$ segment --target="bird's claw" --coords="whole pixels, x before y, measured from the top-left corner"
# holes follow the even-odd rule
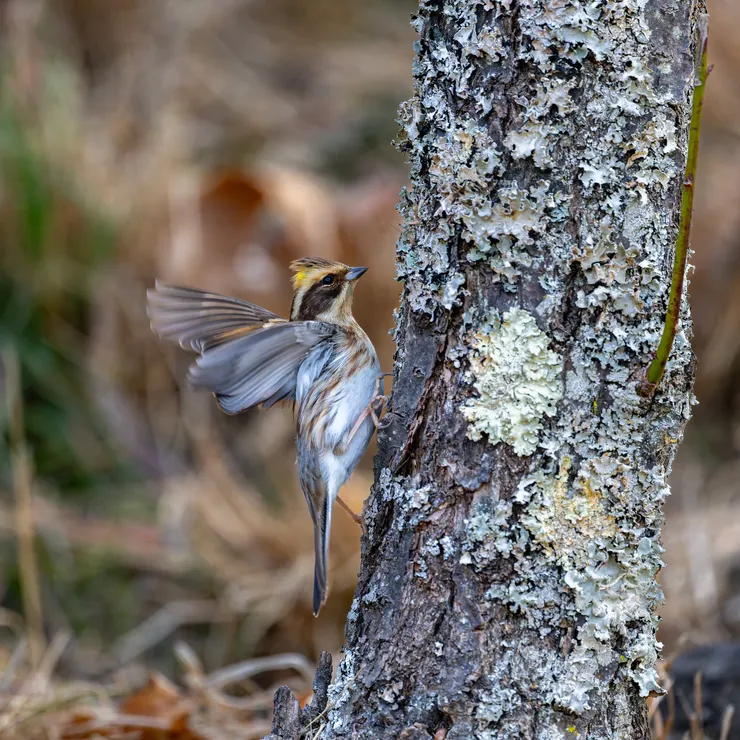
[[[369,414],[372,419],[376,429],[384,429],[387,423],[384,425],[380,417],[383,415],[387,408],[390,398],[384,395],[377,395],[368,403]],[[375,408],[375,404],[379,404],[378,408]]]
[[[376,429],[380,430],[384,430],[390,426],[392,422],[392,419],[389,415],[378,421],[376,425]]]

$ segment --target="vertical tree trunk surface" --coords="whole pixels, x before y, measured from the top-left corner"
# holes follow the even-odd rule
[[[411,157],[411,187],[402,200],[405,229],[398,245],[399,272],[404,284],[390,426],[380,439],[375,485],[367,505],[360,580],[348,621],[346,650],[330,698],[322,740],[329,738],[512,738],[649,738],[645,699],[656,685],[656,609],[662,595],[655,579],[661,565],[660,529],[669,468],[689,413],[693,370],[688,313],[685,306],[667,373],[652,399],[637,393],[661,337],[677,231],[693,77],[694,23],[691,0],[423,0],[417,19],[416,96],[402,108],[403,148]]]

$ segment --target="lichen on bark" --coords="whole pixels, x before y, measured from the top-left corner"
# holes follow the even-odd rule
[[[398,244],[398,268],[405,290],[397,330],[398,350],[389,428],[381,437],[374,489],[368,502],[360,581],[348,621],[345,657],[332,690],[325,736],[333,738],[430,738],[442,728],[448,738],[647,738],[643,698],[657,687],[654,665],[659,646],[656,642],[661,513],[672,458],[689,414],[693,371],[687,307],[665,378],[652,400],[640,397],[638,388],[660,337],[669,285],[692,81],[692,3],[688,0],[423,0],[414,24],[420,35],[414,71],[417,94],[402,108],[400,144],[411,160],[411,188],[401,197],[405,226]],[[501,327],[525,329],[501,339]]]
[[[554,416],[557,402],[562,398],[562,361],[558,354],[548,348],[549,340],[546,334],[539,329],[534,318],[528,312],[513,307],[499,320],[498,315],[493,315],[493,325],[480,328],[474,336],[474,344],[469,356],[470,370],[466,377],[472,380],[479,397],[463,402],[460,411],[469,424],[468,437],[476,442],[485,434],[490,444],[503,441],[509,444],[518,455],[530,455],[537,449],[543,416]]]

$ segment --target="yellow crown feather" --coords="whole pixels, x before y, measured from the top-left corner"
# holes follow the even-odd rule
[[[295,287],[301,287],[311,277],[331,267],[338,266],[340,263],[333,262],[322,258],[300,258],[290,263],[290,269],[294,271],[293,282]]]

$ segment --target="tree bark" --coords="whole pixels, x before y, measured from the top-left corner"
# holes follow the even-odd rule
[[[401,201],[405,225],[397,250],[403,297],[396,333],[397,352],[389,428],[381,434],[375,484],[366,506],[361,574],[348,622],[345,655],[332,688],[323,738],[649,738],[645,696],[658,689],[654,665],[660,646],[656,641],[662,503],[669,490],[665,480],[690,410],[693,371],[688,310],[685,304],[667,373],[651,399],[637,392],[660,339],[670,284],[692,92],[695,8],[686,0],[423,0],[414,24],[420,35],[414,68],[416,94],[402,109],[402,147],[411,157],[411,186]]]

